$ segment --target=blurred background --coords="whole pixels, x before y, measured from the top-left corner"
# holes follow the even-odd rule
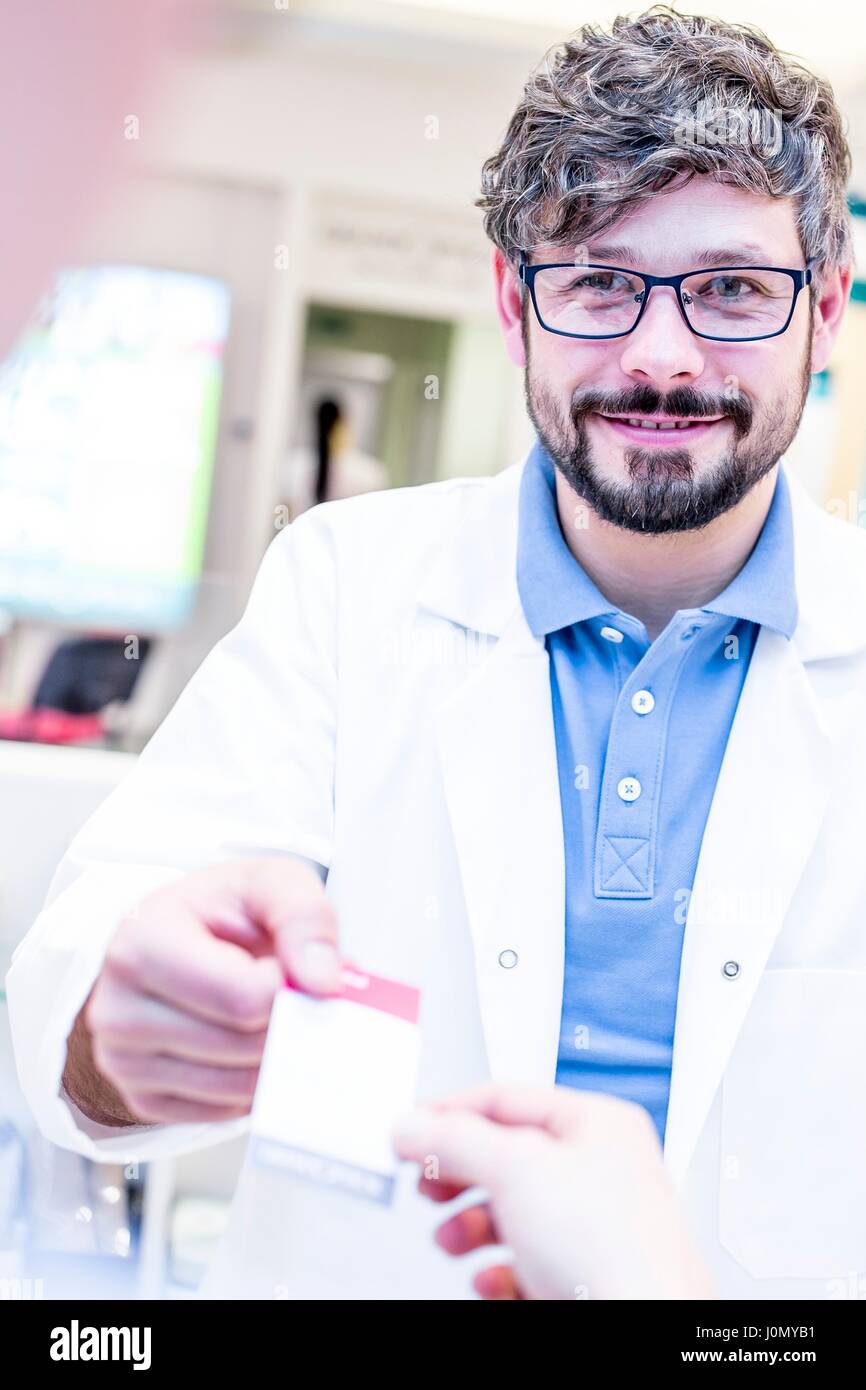
[[[71,198],[69,226],[56,225],[41,304],[0,365],[0,975],[43,900],[53,869],[75,830],[124,772],[214,642],[237,621],[262,553],[276,531],[317,499],[459,475],[493,473],[518,459],[530,441],[521,380],[500,345],[477,195],[481,163],[499,142],[529,70],[547,48],[587,21],[608,22],[623,6],[522,0],[229,0],[189,7],[180,33],[156,48],[145,82],[119,86],[112,108],[110,168],[81,209]],[[41,1145],[18,1097],[4,1016],[0,1030],[0,1296],[56,1296],[74,1259],[76,1286],[135,1294],[191,1291],[222,1223],[237,1164],[237,1148],[139,1172],[134,1164],[105,1169]],[[866,21],[837,0],[815,13],[778,0],[721,1],[710,12],[754,23],[832,81],[847,118],[855,162],[851,191],[861,279],[830,370],[815,380],[790,463],[817,500],[854,524],[862,524],[866,440]],[[74,76],[78,53],[73,30],[65,59]],[[17,269],[4,258],[2,274],[13,285]],[[26,198],[13,212],[26,225]]]

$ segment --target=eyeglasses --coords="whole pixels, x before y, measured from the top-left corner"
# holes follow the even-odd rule
[[[518,277],[528,288],[538,322],[548,332],[580,339],[609,339],[633,333],[645,311],[652,291],[657,285],[674,287],[681,315],[688,328],[697,336],[717,341],[753,341],[777,336],[788,329],[800,291],[813,281],[811,262],[803,269],[755,266],[705,269],[667,277],[653,276],[614,266],[570,262],[530,265],[522,251],[519,256]]]

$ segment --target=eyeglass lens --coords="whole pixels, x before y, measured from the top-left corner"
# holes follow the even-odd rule
[[[711,270],[697,272],[682,281],[682,301],[689,323],[700,333],[734,340],[771,334],[783,326],[790,312],[794,291],[792,277],[778,271],[747,268],[723,271]],[[545,327],[561,333],[601,336],[626,332],[635,325],[644,298],[644,285],[640,277],[620,270],[571,265],[540,270],[535,277],[534,288],[539,315]]]

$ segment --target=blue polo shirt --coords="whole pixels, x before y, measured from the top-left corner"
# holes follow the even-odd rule
[[[539,442],[527,461],[521,484],[517,572],[520,597],[531,631],[545,640],[549,658],[565,852],[565,966],[557,1083],[614,1094],[646,1106],[663,1139],[668,1105],[679,971],[686,915],[704,830],[728,738],[760,626],[764,625],[790,638],[797,622],[792,525],[788,486],[781,467],[765,524],[747,562],[723,592],[702,608],[680,610],[652,643],[642,622],[612,606],[571,554],[561,532],[555,499],[553,462]]]

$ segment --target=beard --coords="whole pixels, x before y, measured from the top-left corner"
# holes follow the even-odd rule
[[[790,445],[798,429],[810,383],[808,352],[801,367],[798,390],[757,414],[751,401],[740,391],[735,397],[717,396],[688,387],[678,387],[664,396],[649,384],[614,392],[587,391],[573,395],[567,421],[559,404],[544,385],[533,382],[530,364],[525,371],[526,408],[541,442],[571,488],[602,519],[625,530],[650,534],[663,534],[703,528],[734,506],[774,467]],[[710,471],[696,477],[694,460],[688,448],[631,447],[624,450],[628,482],[612,481],[603,477],[594,458],[588,430],[588,416],[594,412],[621,415],[655,414],[701,418],[722,416],[733,421],[734,442]]]

